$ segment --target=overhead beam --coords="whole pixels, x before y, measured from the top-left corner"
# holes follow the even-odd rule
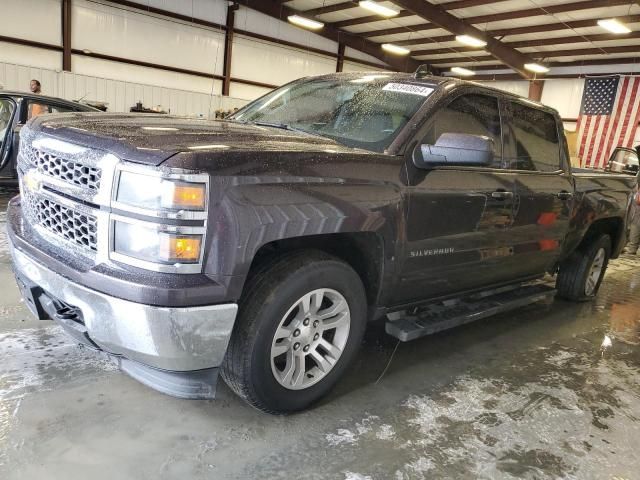
[[[487,43],[485,50],[518,73],[524,78],[532,78],[532,74],[524,69],[524,65],[531,61],[529,57],[514,49],[503,44],[494,38],[486,36],[483,32],[459,18],[452,15],[432,4],[424,0],[395,0],[395,4],[413,12],[422,18],[433,23],[455,35],[470,35],[479,39],[484,39]]]
[[[571,12],[590,9],[616,6],[621,5],[629,5],[629,0],[584,0],[576,2],[541,7],[536,7],[528,9],[462,18],[467,24],[477,24],[547,15],[551,14]],[[413,32],[425,31],[439,28],[431,23],[392,28],[380,30],[375,30],[359,33],[360,36],[367,38]],[[402,6],[403,2],[394,0],[395,4]]]
[[[328,24],[321,29],[313,33],[336,42],[345,44],[345,46],[355,49],[379,59],[398,71],[409,72],[414,72],[421,63],[413,59],[409,56],[397,56],[385,53],[379,44],[362,38],[358,35],[339,30]],[[273,0],[242,0],[242,5],[282,21],[287,22],[287,17],[291,15],[301,14],[301,12],[292,9]]]
[[[439,6],[443,9],[448,11],[457,9],[467,8],[502,2],[510,0],[462,0],[445,3]],[[380,21],[389,20],[377,15],[368,15],[370,16],[359,17],[335,22],[331,22],[331,25],[337,28],[342,28]],[[401,10],[398,15],[390,18],[390,20],[413,16],[416,14],[408,10]]]
[[[634,57],[608,58],[601,59],[566,61],[568,62],[558,61],[544,63],[548,67],[584,67],[606,65],[615,65],[640,64],[640,56]],[[494,64],[477,65],[472,68],[477,72],[483,71],[502,70],[507,70],[509,69],[502,64]]]
[[[640,38],[640,31],[636,31],[625,35],[621,39],[620,35],[610,34],[577,35],[566,37],[562,37],[540,38],[536,39],[511,42],[502,42],[506,45],[513,48],[522,48],[554,45],[587,43],[595,41],[602,41],[628,39],[636,39]],[[424,56],[456,52],[460,53],[477,52],[478,48],[462,47],[452,47],[448,48],[430,49],[412,51],[412,56]]]
[[[341,3],[305,10],[302,12],[307,16],[317,16],[350,9],[358,7],[358,1],[346,1]],[[452,10],[480,6],[502,2],[507,0],[456,0],[442,5],[442,8],[446,10]]]
[[[505,29],[488,30],[485,34],[495,37],[499,37],[538,33],[542,33],[572,29],[592,27],[597,26],[597,19],[562,22]],[[406,46],[436,43],[450,42],[455,40],[455,35],[443,35],[441,36],[416,38],[394,41],[393,43],[400,46]],[[640,22],[640,15],[631,15],[627,16],[615,17],[625,23],[636,23]]]
[[[557,50],[541,52],[530,52],[529,54],[532,58],[539,59],[560,57],[567,56],[596,55],[604,55],[618,53],[638,53],[638,45],[623,46],[601,47],[578,49]],[[473,57],[469,56],[463,57],[453,57],[424,60],[431,64],[473,63],[490,60],[492,55],[485,55],[481,56],[475,55]],[[495,68],[504,68],[502,65]]]
[[[63,71],[71,71],[71,52],[72,48],[71,41],[71,24],[72,26],[71,15],[72,9],[71,0],[62,0],[61,6],[62,46],[63,50],[62,61],[62,67]]]

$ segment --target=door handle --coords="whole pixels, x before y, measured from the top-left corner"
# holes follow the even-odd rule
[[[509,199],[513,197],[513,192],[502,190],[498,190],[491,193],[491,197],[498,200],[502,200]]]
[[[561,200],[569,200],[573,197],[573,193],[565,191],[561,191],[556,194],[557,198],[558,198]]]

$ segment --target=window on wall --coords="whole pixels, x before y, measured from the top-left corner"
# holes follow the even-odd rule
[[[499,108],[497,98],[483,95],[464,95],[454,100],[442,109],[438,110],[432,120],[422,143],[434,145],[443,133],[462,133],[490,137],[494,142],[495,148],[494,167],[500,167],[501,163],[502,149],[501,128]]]
[[[511,104],[512,118],[512,133],[515,151],[515,158],[509,158],[510,169],[530,170],[546,172],[558,171],[561,167],[560,156],[560,146],[557,125],[555,117],[549,113],[514,102]]]

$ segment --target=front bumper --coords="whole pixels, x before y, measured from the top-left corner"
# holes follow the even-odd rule
[[[172,394],[176,393],[156,386],[147,377],[154,375],[159,379],[164,371],[170,374],[189,373],[217,369],[222,363],[232,331],[237,311],[237,304],[230,304],[190,307],[157,307],[124,300],[79,285],[56,273],[34,260],[11,244],[11,249],[15,271],[19,283],[24,290],[26,284],[37,285],[41,290],[32,306],[35,314],[41,318],[51,317],[59,323],[77,339],[81,341],[83,337],[91,344],[109,354],[118,356],[120,365],[128,373],[151,386]],[[76,309],[81,319],[75,333],[80,330],[80,335],[74,335],[74,325],[64,321],[64,315],[52,314],[52,303],[61,302]],[[144,371],[145,366],[153,368],[155,372]]]

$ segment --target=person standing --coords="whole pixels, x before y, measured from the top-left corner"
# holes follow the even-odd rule
[[[33,102],[30,102],[29,109],[29,119],[34,117],[48,112],[45,106],[41,104]],[[30,82],[30,90],[32,93],[40,95],[41,93],[41,85],[40,81],[36,79],[32,79]]]
[[[631,203],[629,218],[629,240],[623,252],[634,256],[637,252],[640,245],[640,192],[636,192]]]

